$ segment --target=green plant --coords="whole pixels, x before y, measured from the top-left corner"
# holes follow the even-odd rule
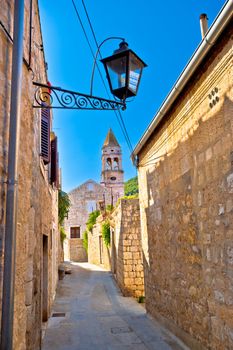
[[[121,199],[137,199],[138,198],[138,194],[134,194],[134,195],[125,196],[121,197],[117,200],[116,205],[117,207],[119,204]]]
[[[112,204],[108,204],[106,207],[106,211],[111,213],[113,211],[114,207]]]
[[[145,296],[139,296],[138,301],[138,303],[145,303]]]
[[[130,196],[138,194],[138,180],[137,175],[136,177],[129,179],[126,183],[125,181],[124,188],[125,196]]]
[[[98,210],[96,210],[89,214],[89,216],[88,220],[86,224],[88,230],[91,231],[96,222],[97,217],[100,215],[100,211]]]
[[[60,227],[60,235],[62,245],[67,236],[66,235],[64,227]]]
[[[67,193],[61,190],[59,190],[58,199],[58,215],[59,225],[62,225],[64,221],[65,217],[67,217],[67,215],[69,211],[70,203],[71,205],[69,197]]]
[[[87,253],[88,253],[88,233],[86,229],[83,233],[83,246]]]
[[[102,235],[104,242],[107,248],[110,244],[110,223],[106,221],[106,223],[105,221],[102,225]]]

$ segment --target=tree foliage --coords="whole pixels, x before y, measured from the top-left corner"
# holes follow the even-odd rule
[[[59,225],[62,225],[64,221],[65,217],[67,217],[68,211],[69,213],[70,203],[71,205],[69,197],[67,193],[61,190],[59,190],[58,201],[58,213]]]
[[[137,176],[133,178],[132,178],[125,182],[124,186],[125,196],[130,196],[137,195],[138,193],[138,180]]]
[[[110,226],[109,222],[105,221],[102,225],[102,235],[104,242],[107,248],[110,244]]]
[[[66,237],[66,233],[64,227],[60,227],[60,232],[61,242],[63,246],[63,243],[67,236]]]
[[[100,215],[100,211],[98,210],[96,210],[89,214],[89,216],[88,220],[86,224],[88,230],[91,231],[96,222],[97,217]]]

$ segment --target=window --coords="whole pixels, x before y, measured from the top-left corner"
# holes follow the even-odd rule
[[[80,238],[80,227],[70,227],[70,238]]]
[[[44,107],[41,110],[41,156],[44,162],[44,164],[48,164],[50,161],[50,110],[44,103]]]
[[[96,210],[96,201],[94,200],[89,200],[91,201],[87,201],[87,209],[88,213],[90,213]]]
[[[94,190],[94,186],[93,183],[88,183],[87,186],[88,191],[93,191]]]

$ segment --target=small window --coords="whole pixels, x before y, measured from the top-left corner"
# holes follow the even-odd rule
[[[93,183],[88,183],[87,186],[88,191],[93,191],[94,190],[94,186]]]
[[[70,230],[70,238],[80,238],[80,227],[71,227]]]
[[[91,201],[87,201],[87,209],[88,213],[90,213],[96,210],[96,201],[94,200],[89,200]]]

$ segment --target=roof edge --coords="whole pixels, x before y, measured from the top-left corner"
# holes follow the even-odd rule
[[[144,133],[140,140],[135,147],[131,155],[133,162],[135,157],[138,154],[149,138],[152,133],[163,118],[171,106],[175,101],[191,77],[194,72],[198,67],[206,55],[215,43],[218,38],[229,22],[233,15],[233,0],[228,0],[223,6],[213,23],[210,27],[202,41],[193,54],[185,67],[178,78],[167,96]]]

